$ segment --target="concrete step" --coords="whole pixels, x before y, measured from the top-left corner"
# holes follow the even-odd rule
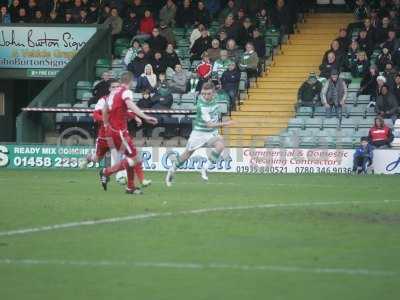
[[[272,112],[266,111],[234,111],[236,112],[232,112],[232,117],[239,116],[244,116],[253,117],[257,118],[262,117],[281,117],[289,118],[294,117],[294,112],[285,111],[281,112],[276,111]]]
[[[288,112],[286,113],[294,112],[294,106],[292,105],[248,105],[244,104],[240,106],[240,111],[243,112]]]
[[[260,101],[258,100],[267,101],[276,101],[280,100],[285,101],[295,101],[296,98],[297,100],[297,91],[289,94],[278,94],[280,95],[275,94],[271,94],[253,93],[249,94],[249,98],[244,101]]]

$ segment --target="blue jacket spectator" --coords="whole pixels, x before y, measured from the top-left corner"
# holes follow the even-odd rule
[[[357,172],[357,174],[361,174],[362,173],[366,174],[373,161],[373,148],[368,142],[368,138],[366,137],[362,137],[361,140],[361,144],[355,151],[353,158],[353,172]]]

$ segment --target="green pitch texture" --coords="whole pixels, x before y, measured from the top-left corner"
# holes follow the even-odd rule
[[[0,232],[49,225],[142,214],[171,212],[171,215],[109,224],[101,224],[10,236],[0,236],[0,296],[1,300],[49,299],[66,300],[116,299],[171,300],[258,299],[335,300],[400,299],[400,202],[384,202],[384,200],[400,200],[399,178],[395,176],[358,176],[286,175],[266,176],[260,175],[210,174],[209,184],[202,183],[199,174],[178,173],[176,183],[169,189],[164,186],[162,173],[147,173],[147,177],[153,180],[153,185],[145,190],[143,196],[124,195],[122,187],[111,181],[108,192],[102,191],[95,171],[9,171],[1,170],[0,175]],[[289,206],[181,214],[176,213],[195,209],[265,204],[297,204],[340,201],[335,205]],[[17,263],[27,259],[42,262],[55,261],[68,263]],[[366,274],[354,274],[353,270],[366,270]],[[319,269],[340,271],[318,273]],[[102,261],[112,262],[110,265],[98,265]],[[215,264],[224,265],[219,268],[208,267]],[[4,259],[13,259],[12,263],[4,263]],[[82,262],[78,266],[67,262]],[[276,267],[263,269],[259,266]]]

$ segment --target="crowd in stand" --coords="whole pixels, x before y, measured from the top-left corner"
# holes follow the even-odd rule
[[[376,114],[381,118],[392,119],[394,123],[399,115],[400,99],[400,42],[399,38],[400,22],[400,0],[381,0],[375,1],[358,0],[346,2],[353,8],[357,22],[351,24],[346,28],[340,29],[338,37],[332,41],[330,48],[326,51],[320,66],[320,77],[327,80],[317,80],[316,74],[310,74],[309,78],[301,87],[298,94],[299,105],[307,106],[324,105],[327,109],[327,117],[331,116],[332,110],[337,111],[337,116],[341,118],[341,113],[345,106],[347,91],[346,78],[337,78],[340,72],[350,73],[352,78],[361,78],[360,89],[357,95],[367,95],[371,96],[370,106],[375,107]],[[385,145],[389,145],[393,137],[389,131],[385,138]],[[373,128],[385,126],[379,119]],[[374,143],[373,136],[369,136]]]

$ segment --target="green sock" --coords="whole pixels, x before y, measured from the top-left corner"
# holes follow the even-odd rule
[[[210,154],[209,159],[212,163],[216,163],[218,160],[221,154],[221,153],[218,152],[214,150],[212,150]]]
[[[175,163],[176,168],[180,168],[184,163],[184,161],[181,161],[179,157],[178,157]]]

